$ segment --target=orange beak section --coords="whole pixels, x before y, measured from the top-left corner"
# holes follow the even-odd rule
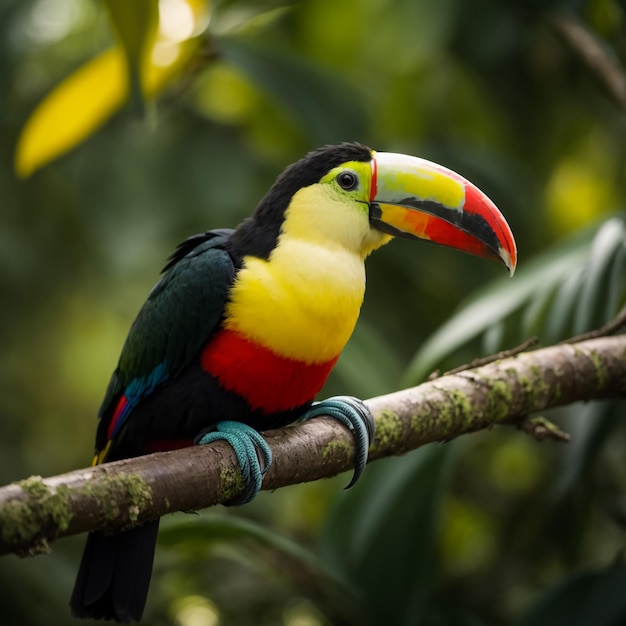
[[[391,153],[375,153],[372,163],[372,182],[370,196],[370,221],[373,227],[391,235],[405,238],[426,240],[463,251],[478,256],[502,262],[513,276],[517,261],[517,250],[512,232],[504,217],[491,200],[474,185],[455,172],[437,164],[415,157]]]

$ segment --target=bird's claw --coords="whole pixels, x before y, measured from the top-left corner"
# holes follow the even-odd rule
[[[261,489],[263,476],[272,464],[272,453],[270,447],[258,431],[244,423],[235,421],[220,421],[210,432],[202,433],[196,438],[195,443],[201,445],[223,440],[230,444],[236,454],[244,483],[244,489],[241,495],[225,504],[232,506],[245,504],[255,498]]]
[[[347,489],[353,486],[360,477],[367,463],[369,446],[375,435],[375,424],[374,419],[369,409],[360,399],[350,396],[335,396],[326,400],[314,403],[310,409],[303,415],[300,421],[305,421],[321,415],[327,415],[337,420],[353,432],[356,442],[355,470],[352,478],[345,488]]]

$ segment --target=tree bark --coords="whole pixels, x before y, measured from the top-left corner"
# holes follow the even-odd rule
[[[583,400],[626,397],[626,334],[540,349],[436,379],[416,387],[372,399],[367,402],[376,420],[377,432],[370,449],[370,460],[402,454],[432,441],[446,441],[463,434],[505,423],[521,423],[529,414]],[[113,533],[178,510],[191,511],[227,502],[236,496],[243,484],[234,453],[226,443],[218,443],[120,461],[48,478],[34,477],[0,488],[0,554],[11,552],[28,555],[46,552],[50,541],[56,538],[98,529]],[[298,425],[264,433],[274,455],[273,465],[264,477],[263,488],[271,490],[283,486],[330,477],[354,467],[354,448],[352,434],[331,418],[320,418]]]

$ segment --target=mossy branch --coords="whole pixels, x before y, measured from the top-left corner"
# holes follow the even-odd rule
[[[522,424],[529,414],[583,400],[626,396],[626,334],[560,345],[521,354],[431,381],[414,388],[375,398],[368,401],[377,423],[377,434],[370,450],[370,460],[405,453],[429,442],[449,440],[462,434],[506,423]],[[97,529],[112,533],[179,510],[191,511],[230,501],[242,487],[234,453],[226,443],[212,444],[116,462],[45,479],[34,477],[0,488],[0,553],[36,554],[46,551],[50,541],[56,538]],[[332,476],[352,468],[354,456],[353,438],[345,428],[330,418],[320,418],[295,426],[264,433],[274,453],[274,463],[264,479],[264,490]]]

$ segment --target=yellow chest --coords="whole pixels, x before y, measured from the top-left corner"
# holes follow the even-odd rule
[[[365,272],[363,260],[359,255],[338,246],[333,248],[299,240],[282,242],[273,252],[268,261],[248,256],[236,279],[225,313],[227,328],[238,331],[250,339],[270,349],[278,355],[311,363],[324,363],[340,353],[352,333],[358,317],[365,290]]]

